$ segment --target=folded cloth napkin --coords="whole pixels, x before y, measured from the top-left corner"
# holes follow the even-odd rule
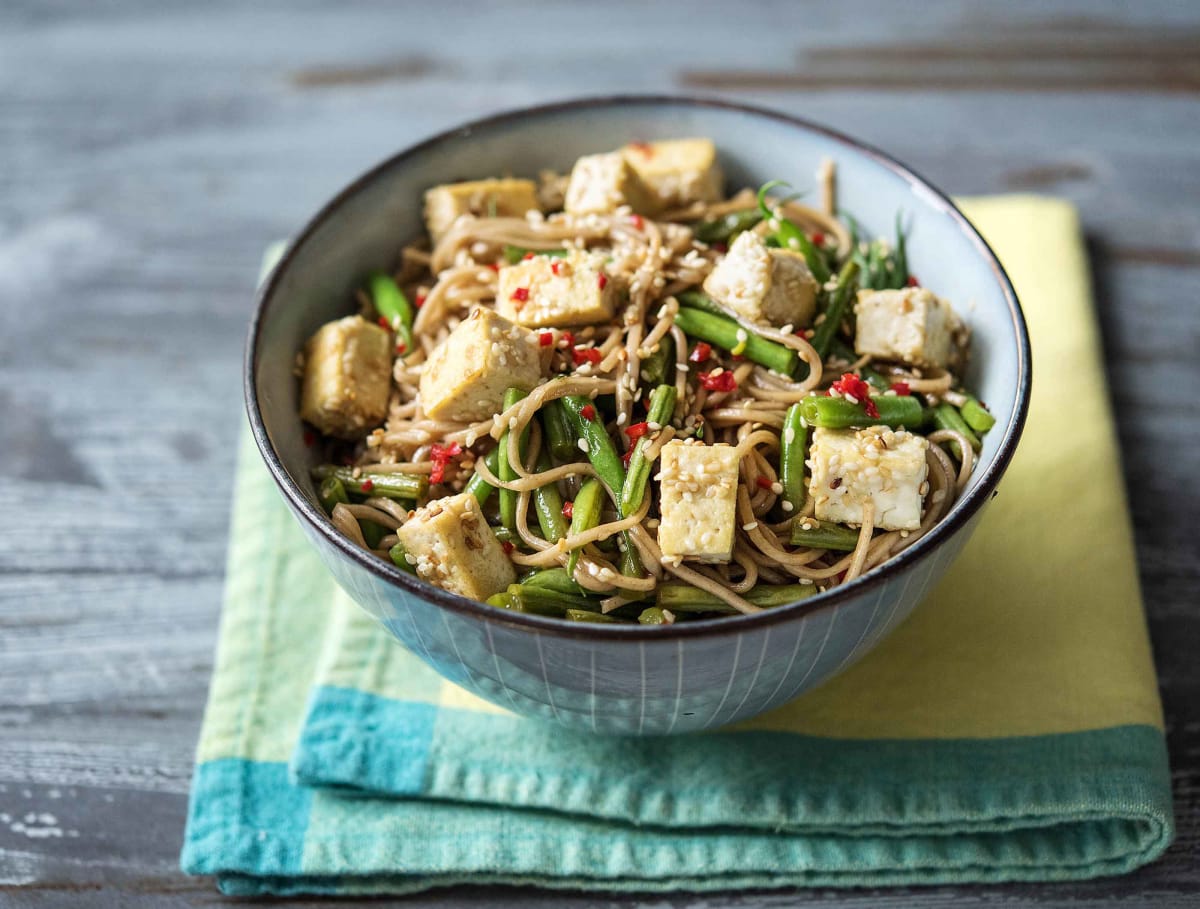
[[[243,445],[237,476],[227,589],[215,675],[200,742],[182,862],[187,872],[213,874],[228,894],[396,893],[461,882],[631,890],[1075,879],[1127,871],[1160,856],[1174,834],[1168,767],[1081,239],[1073,208],[1048,198],[1010,197],[969,200],[963,206],[997,249],[1024,303],[1033,338],[1035,390],[1027,431],[997,500],[947,577],[911,619],[861,662],[809,695],[748,723],[702,736],[645,740],[595,737],[512,715],[442,680],[398,645],[340,593],[304,540],[249,445]]]

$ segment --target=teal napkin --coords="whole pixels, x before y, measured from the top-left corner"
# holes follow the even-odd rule
[[[234,894],[397,894],[452,883],[531,883],[539,886],[643,891],[808,885],[864,885],[1072,879],[1124,872],[1161,855],[1173,833],[1167,761],[1101,382],[1097,445],[1107,466],[1092,476],[1097,507],[1117,509],[1078,549],[1103,553],[1107,595],[1086,599],[1083,579],[1032,578],[1004,543],[1007,515],[1024,526],[1020,484],[1011,483],[951,574],[919,612],[863,662],[800,701],[739,727],[698,737],[644,740],[594,737],[511,715],[445,682],[403,649],[337,590],[280,499],[248,440],[239,455],[227,586],[216,668],[198,753],[182,862],[189,873],[215,874],[223,891]],[[1054,350],[1053,339],[1091,337],[1085,284],[1037,290],[1015,237],[1039,251],[1061,242],[1057,271],[1079,243],[1075,222],[1057,204],[1026,199],[976,203],[975,218],[996,225],[998,242],[1028,307],[1054,295],[1040,350]],[[1035,582],[1046,597],[973,596],[968,611],[954,594],[999,559],[1006,574]],[[1100,373],[1094,345],[1064,354],[1064,371],[1089,382]],[[1053,420],[1044,413],[1025,452],[1053,454]],[[1027,457],[1026,471],[1052,483],[1054,463]]]

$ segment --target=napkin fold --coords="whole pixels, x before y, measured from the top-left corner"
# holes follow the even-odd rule
[[[1174,835],[1167,759],[1081,237],[1073,208],[1056,200],[1024,196],[968,200],[962,206],[997,250],[1023,301],[1033,340],[1035,385],[1027,431],[996,501],[945,579],[915,614],[872,654],[814,692],[748,723],[703,736],[645,739],[590,736],[513,715],[448,683],[398,645],[336,588],[284,506],[249,442],[239,454],[226,595],[214,678],[201,736],[182,861],[185,872],[217,875],[221,889],[231,894],[379,894],[467,882],[641,891],[808,885],[864,885],[1072,879],[1124,872],[1160,856]]]

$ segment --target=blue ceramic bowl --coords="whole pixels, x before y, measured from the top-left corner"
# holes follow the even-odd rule
[[[722,101],[666,97],[614,97],[582,100],[505,113],[435,136],[383,162],[343,190],[305,226],[261,291],[248,342],[245,388],[249,417],[263,458],[314,547],[342,587],[402,643],[448,679],[517,713],[552,719],[571,727],[621,734],[680,733],[712,728],[753,716],[815,687],[863,656],[909,615],[965,544],[1011,458],[1025,419],[1030,389],[1030,352],[1024,319],[1010,283],[990,248],[948,198],[898,162],[837,132],[792,117]],[[706,135],[716,141],[731,187],[754,186],[774,177],[810,187],[820,159],[831,156],[838,164],[839,204],[874,234],[888,235],[898,209],[912,220],[910,260],[925,284],[954,301],[974,329],[970,383],[998,418],[965,494],[936,529],[898,556],[852,583],[793,605],[756,614],[657,627],[588,625],[501,611],[430,586],[358,549],[336,531],[321,509],[309,476],[313,455],[303,443],[293,366],[296,351],[320,324],[349,312],[353,290],[370,270],[391,266],[401,243],[421,232],[422,191],[435,184],[495,174],[535,175],[542,168],[567,169],[578,156],[639,140]]]

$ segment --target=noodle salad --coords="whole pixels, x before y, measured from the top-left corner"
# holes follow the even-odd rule
[[[912,544],[943,518],[968,481],[993,416],[960,382],[969,349],[969,330],[949,303],[921,285],[909,269],[901,217],[893,240],[864,237],[851,217],[837,212],[835,166],[822,163],[817,205],[804,204],[779,181],[727,195],[715,145],[705,138],[646,142],[580,158],[566,176],[544,171],[537,179],[491,178],[433,187],[425,193],[426,236],[400,249],[393,272],[370,274],[357,294],[358,313],[322,325],[297,360],[306,443],[319,446],[324,463],[313,470],[321,501],[338,530],[364,549],[429,583],[495,607],[583,622],[663,624],[770,609],[847,583]]]

